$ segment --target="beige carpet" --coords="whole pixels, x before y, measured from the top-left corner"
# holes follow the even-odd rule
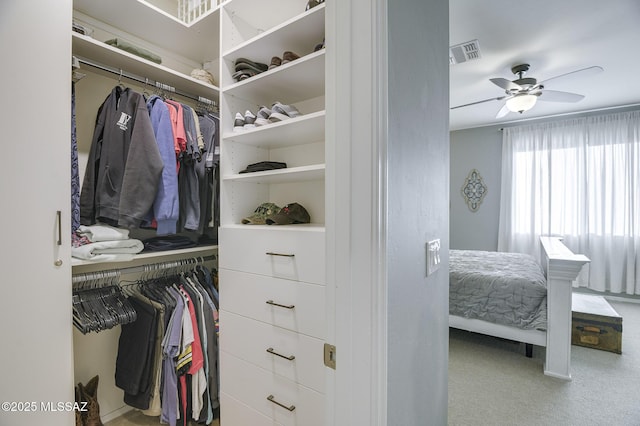
[[[105,422],[105,426],[152,426],[150,425],[156,426],[160,424],[159,417],[152,417],[146,416],[137,411],[132,410],[117,418],[106,423]],[[212,426],[219,426],[219,421],[215,420],[212,424]],[[190,423],[190,425],[197,425],[197,423]]]
[[[449,425],[515,425],[622,426],[640,426],[640,304],[610,301],[615,310],[623,317],[623,339],[621,355],[589,348],[572,346],[572,382],[548,377],[543,374],[544,348],[534,347],[533,358],[525,358],[524,345],[481,335],[450,329],[449,374]]]

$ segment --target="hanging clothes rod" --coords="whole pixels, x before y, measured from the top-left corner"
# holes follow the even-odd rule
[[[166,269],[177,268],[190,265],[197,265],[209,261],[216,260],[216,255],[209,255],[207,256],[202,256],[192,257],[170,261],[154,263],[131,267],[121,268],[117,268],[95,272],[74,274],[72,278],[72,284],[102,279],[116,278],[123,274],[140,273],[158,271]]]
[[[143,84],[146,86],[151,86],[161,90],[167,92],[191,99],[206,105],[217,107],[216,102],[205,97],[194,95],[179,91],[174,87],[158,81],[154,81],[148,78],[143,78],[127,72],[125,72],[121,69],[114,68],[85,59],[77,57],[75,57],[79,63],[117,75],[122,78],[126,78],[133,81]]]

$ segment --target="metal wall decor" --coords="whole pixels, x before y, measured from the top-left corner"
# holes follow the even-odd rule
[[[488,190],[480,174],[476,169],[472,169],[469,173],[461,189],[461,193],[467,205],[472,212],[476,212],[479,208]]]

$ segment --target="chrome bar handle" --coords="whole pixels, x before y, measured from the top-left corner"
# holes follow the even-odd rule
[[[62,226],[61,217],[62,213],[59,209],[56,214],[57,218],[58,237],[57,244],[58,246],[62,245]]]
[[[287,309],[294,309],[295,307],[295,305],[284,305],[276,303],[273,300],[269,300],[264,303],[269,304],[274,306],[281,307]]]
[[[271,354],[288,360],[291,361],[295,359],[295,357],[294,355],[286,356],[281,354],[277,352],[272,348],[269,348],[265,351]]]
[[[275,399],[274,395],[269,395],[267,398],[269,401],[279,406],[288,410],[289,411],[294,411],[296,407],[294,405],[288,406],[285,405],[275,400]]]
[[[271,252],[267,252],[264,254],[272,256],[289,257],[295,257],[295,254],[287,254]]]

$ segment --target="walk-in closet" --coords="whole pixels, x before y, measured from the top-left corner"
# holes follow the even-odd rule
[[[74,0],[72,39],[75,121],[80,176],[85,176],[95,157],[97,111],[106,109],[111,96],[124,103],[127,89],[142,94],[146,100],[159,98],[170,106],[176,103],[193,110],[203,126],[203,116],[215,117],[213,143],[198,152],[207,164],[206,173],[213,173],[213,195],[200,197],[199,203],[212,202],[207,223],[189,227],[190,213],[181,207],[195,198],[184,194],[190,162],[179,162],[180,220],[167,231],[191,238],[198,244],[190,248],[135,255],[132,262],[73,261],[74,297],[88,298],[95,287],[119,285],[125,297],[146,297],[154,282],[203,270],[211,271],[214,281],[216,327],[215,354],[206,365],[206,383],[217,387],[200,389],[212,407],[197,403],[197,410],[209,410],[209,415],[183,410],[196,405],[196,393],[187,392],[186,405],[181,399],[178,425],[183,423],[185,415],[192,421],[210,425],[213,421],[231,425],[249,424],[323,424],[325,307],[324,302],[324,163],[325,19],[323,2],[294,0],[279,3],[277,8],[247,0],[232,0],[219,5],[214,1],[145,2],[123,1],[108,4],[92,0]],[[97,393],[102,421],[116,421],[133,408],[154,417],[160,412],[140,404],[140,398],[123,389],[124,356],[132,353],[125,333],[136,335],[129,323],[94,332],[73,331],[75,382],[84,383],[99,375]],[[286,206],[296,204],[306,211],[309,220],[272,225],[245,221],[264,203],[274,204],[274,214]],[[246,167],[267,162],[287,165],[281,169],[244,172]],[[282,106],[281,115],[268,113],[252,126],[251,116],[276,106]],[[154,239],[153,231],[132,229],[131,236]],[[138,123],[116,112],[120,127]],[[189,147],[189,139],[178,156],[190,155],[199,148]],[[81,217],[86,222],[86,198],[81,197]],[[158,217],[158,234],[165,223]],[[159,420],[167,421],[164,406]],[[136,417],[125,415],[133,425]],[[238,113],[244,122],[238,127]],[[135,348],[145,352],[145,344]]]

